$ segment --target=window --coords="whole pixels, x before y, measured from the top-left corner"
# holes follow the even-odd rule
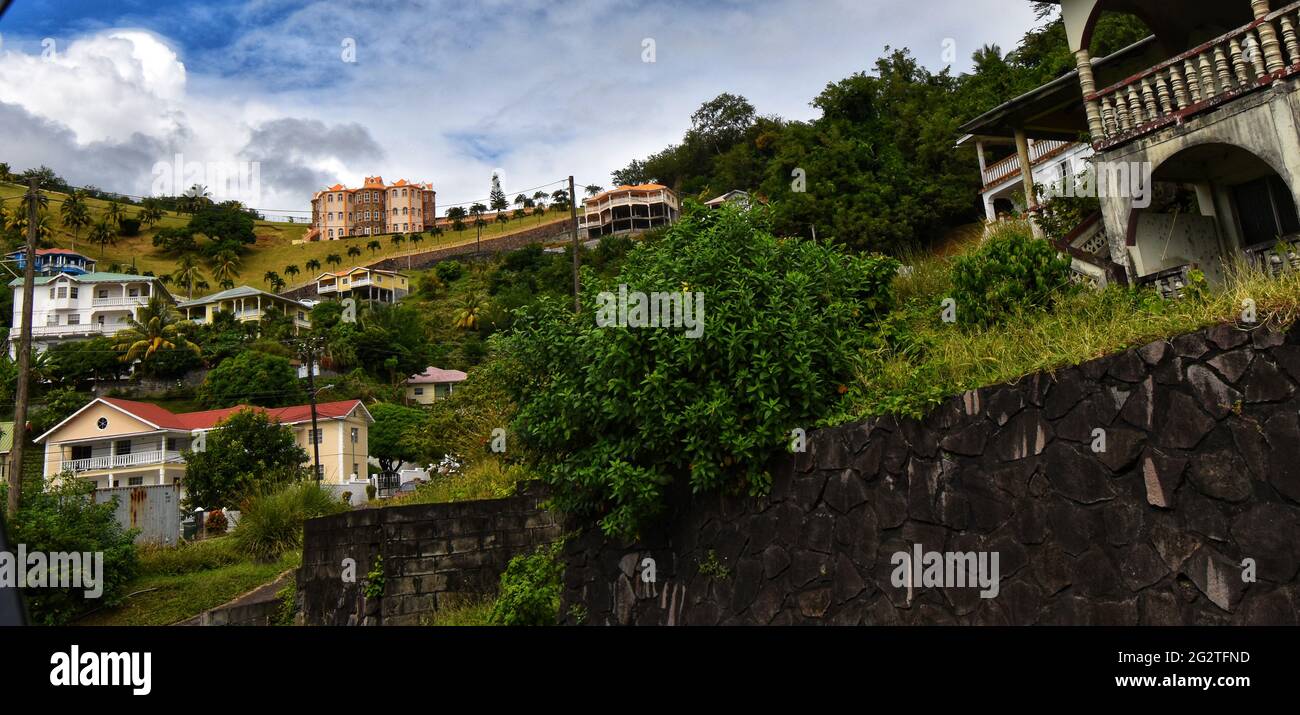
[[[75,313],[73,314],[69,314],[67,320],[69,325],[79,325],[81,316]]]
[[[79,299],[79,291],[78,287],[74,286],[70,288],[70,297],[73,299]]]
[[[423,396],[425,390],[421,387],[417,387],[415,388],[414,389],[414,395],[419,396]]]
[[[93,455],[93,449],[91,445],[73,445],[71,448],[71,459],[74,460],[90,459]]]
[[[59,286],[57,290],[58,292],[57,298],[63,299],[67,297],[67,286]]]
[[[402,215],[408,215],[408,211],[407,207],[403,207],[401,211],[402,211]]]
[[[108,291],[105,289],[100,289],[97,294],[97,298],[104,299],[108,298]]]
[[[165,449],[172,452],[179,451],[179,438],[166,438],[166,444]]]
[[[334,236],[334,230],[329,228],[328,233],[329,238],[333,238]]]
[[[359,475],[359,464],[357,463],[353,463],[352,466],[352,474],[355,475]]]
[[[52,286],[49,290],[49,296],[51,300],[52,300],[56,298],[56,288]]]
[[[58,326],[58,315],[47,315],[47,326]]]
[[[357,443],[359,439],[359,428],[353,427],[350,434],[351,438],[351,442]],[[355,465],[354,470],[355,472]]]
[[[327,195],[327,201],[331,203],[334,201],[334,195],[330,194],[332,195]]]
[[[306,320],[304,311],[298,311],[297,314],[297,319],[300,320]]]
[[[131,454],[132,444],[130,440],[119,440],[114,443],[114,454],[119,455],[127,455]]]
[[[147,284],[141,287],[140,292],[142,296],[150,296],[150,286]]]
[[[108,418],[102,417],[98,419],[97,424],[98,429],[102,430],[106,429],[109,424]]]
[[[128,477],[128,486],[143,486],[143,476],[136,476],[134,477]]]
[[[139,297],[139,288],[133,287],[128,289],[128,297]]]
[[[318,444],[323,443],[323,430],[319,429],[314,430],[308,430],[309,436],[308,442]]]

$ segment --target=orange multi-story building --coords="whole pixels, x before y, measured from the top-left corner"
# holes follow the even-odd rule
[[[436,194],[430,183],[415,183],[402,179],[387,185],[380,176],[366,177],[360,188],[348,188],[338,184],[315,193],[312,198],[312,227],[306,236],[307,240],[334,240],[345,237],[398,233],[422,232],[433,228],[436,216]]]

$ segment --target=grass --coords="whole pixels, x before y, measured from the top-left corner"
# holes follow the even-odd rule
[[[337,253],[343,260],[338,269],[367,264],[386,258],[408,256],[438,248],[475,243],[478,234],[472,226],[458,232],[449,231],[436,238],[427,234],[416,248],[406,241],[398,247],[391,243],[391,236],[363,236],[293,245],[293,241],[302,238],[310,227],[305,223],[258,221],[255,226],[256,242],[244,257],[237,282],[270,291],[270,286],[262,277],[270,270],[289,281],[283,270],[290,265],[297,265],[301,272],[289,286],[302,285],[312,279],[304,264],[314,258],[322,264],[322,271],[332,268],[324,259],[331,253]],[[138,273],[152,272],[156,275],[170,274],[176,269],[176,257],[157,252],[151,242],[158,229],[185,226],[189,220],[189,215],[166,212],[163,219],[152,229],[142,228],[139,236],[118,238],[116,243],[102,248],[86,241],[87,230],[83,229],[75,249],[99,261],[98,270],[106,270],[113,263],[128,267],[134,260]],[[528,218],[503,224],[492,222],[482,230],[484,240],[567,220],[568,213],[550,213],[536,219]],[[49,198],[48,210],[54,232],[51,240],[58,247],[73,248],[73,233],[61,224],[59,207],[66,195],[59,192],[45,191]],[[0,197],[7,207],[13,207],[26,188],[17,184],[0,182]],[[93,222],[100,220],[110,202],[93,198],[86,201]],[[204,268],[205,278],[211,285],[210,293],[221,289]],[[382,248],[373,252],[366,248],[366,243],[378,239]],[[361,256],[349,257],[346,251],[354,245],[361,250]],[[124,205],[128,216],[134,216],[139,207]],[[169,289],[178,296],[182,295],[181,288],[174,286]]]
[[[234,540],[229,536],[184,543],[176,547],[148,544],[137,547],[140,573],[159,576],[168,575],[178,575],[214,569],[247,561],[249,556],[240,550]]]
[[[434,476],[429,483],[421,485],[412,493],[383,501],[383,506],[442,503],[503,498],[512,496],[520,483],[532,478],[531,472],[524,467],[517,465],[507,465],[496,459],[486,458],[465,467],[462,472],[440,477]]]
[[[1300,315],[1300,272],[1292,271],[1273,279],[1239,264],[1229,267],[1224,285],[1190,290],[1187,299],[1163,301],[1152,292],[1113,287],[1103,291],[1079,290],[1062,297],[1053,309],[1024,312],[984,331],[942,322],[940,302],[949,294],[952,256],[915,259],[911,273],[899,277],[895,285],[899,306],[890,317],[888,332],[900,338],[864,353],[843,408],[827,422],[838,423],[883,414],[921,416],[944,399],[967,390],[1013,381],[1032,373],[1055,370],[1220,323],[1238,322],[1247,298],[1256,305],[1257,323],[1243,327],[1288,326]]]
[[[491,622],[491,616],[494,606],[494,599],[479,599],[466,601],[463,603],[450,605],[440,608],[421,624],[423,625],[448,627],[463,626],[487,626],[496,625]]]
[[[221,605],[272,581],[282,573],[301,565],[300,552],[289,552],[273,562],[246,561],[199,570],[177,573],[142,573],[127,586],[127,593],[136,593],[118,607],[95,612],[77,621],[77,625],[120,625],[133,626],[170,625],[195,617],[207,610]]]

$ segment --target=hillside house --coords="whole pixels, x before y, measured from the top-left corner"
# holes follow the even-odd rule
[[[96,261],[72,250],[59,248],[36,249],[37,258],[34,270],[38,276],[48,276],[60,273],[67,273],[71,275],[80,275],[96,271]],[[21,272],[25,270],[26,264],[26,247],[6,254],[6,259],[15,263],[15,270]]]
[[[317,294],[321,297],[328,297],[342,299],[348,298],[392,304],[409,293],[409,281],[406,275],[392,271],[363,267],[355,267],[343,271],[322,273],[316,278]]]
[[[274,311],[289,316],[293,321],[295,334],[310,329],[309,308],[300,302],[248,286],[239,286],[234,288],[196,299],[180,302],[177,307],[184,318],[200,324],[210,324],[219,310],[229,312],[241,323],[258,322]]]
[[[1290,247],[1300,230],[1296,209],[1300,179],[1300,134],[1296,119],[1300,95],[1300,3],[1263,0],[1190,0],[1175,4],[1160,0],[1053,0],[1060,6],[1077,70],[994,109],[961,128],[964,133],[1014,140],[1022,173],[1032,177],[1029,141],[1088,141],[1092,147],[1090,190],[1100,199],[1101,214],[1063,241],[1063,247],[1100,273],[1155,286],[1165,295],[1178,295],[1192,269],[1200,269],[1212,283],[1223,279],[1226,265],[1236,260],[1273,272],[1300,266],[1300,259]],[[1153,32],[1147,39],[1104,58],[1093,58],[1091,33],[1103,12],[1131,13]]]
[[[674,223],[680,215],[681,206],[677,195],[667,187],[659,184],[622,185],[585,200],[578,218],[578,227],[588,239],[597,239],[603,236],[640,233],[653,228]]]
[[[135,316],[139,308],[147,304],[152,295],[157,294],[172,302],[172,298],[156,277],[111,273],[94,272],[80,275],[61,273],[54,276],[37,276],[34,281],[32,324],[32,345],[39,353],[59,343],[112,335],[129,326],[127,320]],[[23,313],[23,278],[9,282],[13,292],[13,327],[9,335],[9,350],[11,357],[16,355]]]
[[[467,375],[464,371],[452,370],[446,370],[431,366],[423,372],[410,377],[404,382],[407,402],[425,405],[430,404],[435,401],[449,397],[457,384],[467,379]]]

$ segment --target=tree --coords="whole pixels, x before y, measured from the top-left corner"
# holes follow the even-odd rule
[[[464,298],[458,307],[454,318],[453,327],[464,330],[474,330],[479,326],[479,322],[484,311],[486,301],[477,292],[470,292]]]
[[[149,197],[143,200],[141,209],[138,214],[140,221],[149,228],[153,228],[164,216],[164,212],[160,201],[156,198]]]
[[[191,219],[188,225],[190,231],[208,236],[217,244],[226,243],[240,245],[252,244],[256,242],[255,219],[250,213],[236,205],[225,203],[215,206],[202,206]]]
[[[210,268],[212,277],[222,283],[231,282],[240,275],[239,270],[240,260],[237,254],[232,251],[226,250],[218,253],[211,258]]]
[[[491,182],[491,187],[489,199],[490,208],[494,211],[500,212],[507,210],[509,205],[505,194],[501,187],[499,175],[493,172]]]
[[[267,271],[263,277],[264,282],[273,286],[276,281],[280,280],[279,274],[274,271]]]
[[[327,264],[335,267],[339,266],[342,262],[342,258],[339,254],[335,253],[331,253],[327,255],[325,260]]]
[[[645,162],[641,160],[633,160],[628,166],[613,172],[611,178],[614,185],[619,186],[628,186],[645,184],[655,181],[655,177],[649,174]]]
[[[93,225],[89,234],[89,238],[93,243],[97,243],[101,250],[101,258],[103,257],[106,246],[110,244],[115,244],[116,240],[116,233],[112,226],[105,220],[101,220]]]
[[[693,113],[691,119],[691,127],[687,135],[687,142],[699,141],[710,147],[718,155],[738,142],[744,133],[755,121],[756,112],[752,104],[742,96],[723,93],[706,102]]]
[[[594,197],[601,193],[605,189],[599,185],[592,184],[586,186],[585,189],[586,195],[589,197]]]
[[[353,258],[361,256],[361,248],[355,245],[351,245],[353,246],[349,246],[346,252],[348,257]]]
[[[290,264],[285,267],[284,272],[285,275],[292,279],[299,275],[301,272],[299,268],[296,264]]]
[[[173,273],[173,279],[176,284],[186,286],[188,299],[192,299],[195,284],[202,280],[202,272],[197,260],[193,255],[188,254],[181,257]]]
[[[76,388],[87,386],[96,381],[116,379],[128,369],[122,362],[114,349],[112,339],[107,337],[97,337],[89,340],[57,343],[44,353],[50,362],[46,377],[62,386]]]
[[[419,459],[420,453],[417,440],[414,436],[422,427],[426,419],[426,413],[421,409],[386,403],[378,403],[368,408],[375,421],[369,428],[368,435],[370,455],[378,459],[381,469],[387,472],[398,472],[404,463]]]
[[[139,308],[135,316],[127,319],[127,327],[112,336],[114,350],[121,354],[121,362],[132,363],[138,360],[146,366],[162,352],[177,350],[187,350],[197,355],[201,352],[199,346],[189,341],[181,326],[186,324],[168,301],[155,291],[147,304]]]
[[[460,206],[453,206],[447,210],[446,217],[452,221],[452,225],[453,231],[463,231],[465,227],[464,221],[467,216],[467,212],[465,208]]]
[[[567,189],[560,189],[551,193],[551,202],[556,211],[566,211],[569,207],[569,195]]]
[[[366,247],[371,251],[372,255],[383,247],[380,241],[372,239],[368,242]]]
[[[297,444],[292,430],[271,420],[265,411],[251,408],[237,411],[206,434],[204,448],[200,451],[185,451],[186,473],[186,508],[237,508],[244,499],[282,484],[306,478],[309,472],[304,466],[310,459],[308,452]]]
[[[297,376],[288,358],[255,350],[247,350],[231,358],[223,361],[207,374],[200,389],[200,397],[208,407],[218,408],[244,404],[271,406],[296,403],[303,397]]]
[[[411,233],[408,237],[409,242],[411,243],[413,247],[417,247],[423,240],[423,235],[420,233]]]
[[[74,192],[66,198],[60,208],[61,217],[63,225],[73,231],[72,249],[76,251],[76,241],[79,235],[79,231],[92,223],[83,191],[79,190]]]
[[[513,204],[518,208],[524,208],[529,200],[525,194],[522,193],[517,195],[514,199]]]
[[[195,184],[184,192],[182,204],[184,210],[192,215],[197,213],[204,208],[211,205],[211,195],[206,186]]]
[[[306,270],[315,272],[320,271],[321,267],[321,262],[314,258],[306,260],[305,265]]]
[[[120,228],[122,220],[125,218],[125,212],[121,204],[116,201],[110,201],[104,213],[104,218],[112,225]]]

